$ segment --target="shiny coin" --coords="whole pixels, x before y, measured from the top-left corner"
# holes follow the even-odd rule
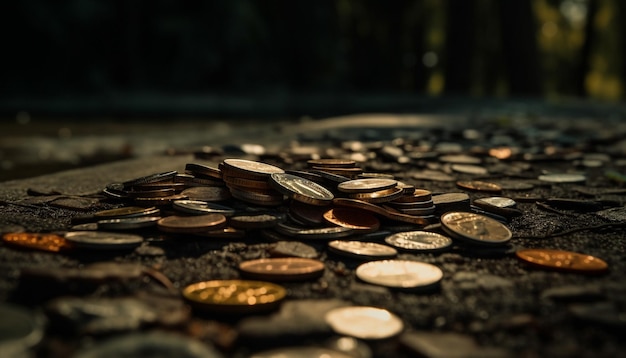
[[[498,185],[493,183],[481,181],[457,181],[456,185],[460,188],[473,191],[479,191],[497,193],[501,192],[502,188]]]
[[[143,237],[138,235],[97,231],[73,231],[65,234],[65,239],[73,243],[76,247],[83,248],[108,250],[125,249],[134,248],[140,245],[143,241]]]
[[[355,199],[341,198],[337,198],[332,201],[335,205],[343,207],[348,207],[360,209],[368,211],[372,213],[380,215],[388,219],[420,225],[427,225],[431,223],[432,219],[431,217],[427,217],[415,216],[401,213],[396,211],[392,211],[371,203]]]
[[[275,309],[286,296],[286,291],[283,287],[270,282],[243,280],[214,280],[195,283],[188,286],[183,289],[182,293],[185,299],[191,303],[197,309],[219,313],[253,313]]]
[[[157,173],[153,174],[131,180],[122,183],[124,188],[130,188],[136,185],[151,183],[164,181],[171,180],[177,175],[177,171],[167,171],[169,172]]]
[[[326,221],[335,225],[352,229],[360,232],[361,233],[377,231],[380,226],[380,221],[373,215],[366,211],[352,208],[333,208],[324,213],[323,217]]]
[[[537,178],[542,181],[554,183],[576,183],[585,182],[586,178],[584,175],[580,174],[558,173],[560,174],[551,174],[541,175]]]
[[[153,207],[139,207],[132,206],[128,207],[123,207],[119,208],[100,211],[93,214],[97,218],[105,219],[120,218],[132,217],[151,216],[158,216],[160,212],[159,208]]]
[[[172,208],[178,211],[194,215],[200,215],[204,214],[211,213],[221,214],[227,217],[231,216],[235,214],[235,210],[229,207],[213,203],[203,201],[193,200],[177,200],[172,203]]]
[[[320,185],[304,178],[289,174],[283,173],[276,173],[271,175],[269,182],[275,189],[293,199],[307,204],[323,206],[328,205],[332,202],[334,196],[332,192]]]
[[[350,306],[336,308],[326,313],[324,319],[337,334],[350,336],[355,338],[372,340],[389,338],[400,334],[404,328],[404,324],[399,317],[387,310],[379,308],[366,306]]]
[[[204,187],[200,186],[198,187],[194,187],[183,190],[180,194],[186,196],[190,200],[197,200],[211,202],[221,201],[226,200],[231,198],[231,194],[228,188],[222,187]]]
[[[377,191],[373,192],[365,193],[358,193],[348,194],[349,197],[355,199],[364,201],[375,204],[379,203],[383,203],[395,200],[403,196],[403,188],[394,187],[394,188]]]
[[[56,234],[36,233],[8,233],[3,235],[3,241],[12,245],[26,248],[52,252],[58,252],[71,249],[73,246],[68,240]]]
[[[374,178],[367,179],[359,179],[351,180],[344,182],[338,184],[337,189],[340,191],[347,193],[369,193],[377,191],[395,188],[398,182],[394,179]]]
[[[572,272],[583,273],[601,273],[608,270],[608,264],[603,260],[590,255],[574,252],[560,250],[540,249],[524,249],[516,252],[516,256],[521,260],[536,267]]]
[[[486,168],[474,165],[468,164],[453,164],[449,167],[454,171],[460,173],[470,174],[475,175],[484,175],[488,174],[488,170]]]
[[[450,238],[433,232],[423,231],[409,231],[407,232],[401,232],[393,234],[385,238],[386,243],[396,248],[408,251],[442,251],[450,248],[453,242]]]
[[[0,317],[3,317],[0,321],[0,351],[3,357],[31,357],[29,350],[35,346],[43,339],[44,335],[45,319],[40,313],[32,312],[23,307],[11,304],[3,303],[0,306]]]
[[[397,250],[389,246],[371,242],[334,240],[328,243],[329,250],[340,255],[361,259],[377,259],[392,258],[397,255]]]
[[[357,277],[363,281],[374,284],[392,288],[415,289],[424,289],[431,288],[439,283],[443,277],[443,271],[436,266],[423,262],[403,260],[384,260],[365,263],[357,267],[356,273]]]
[[[241,159],[225,159],[223,162],[223,175],[229,174],[228,175],[260,180],[267,179],[271,174],[278,173],[284,173],[284,170],[278,167],[265,163]]]
[[[328,158],[326,159],[312,159],[307,161],[308,167],[325,167],[344,168],[348,168],[356,166],[356,161],[349,159]]]
[[[441,218],[442,228],[450,235],[455,238],[474,244],[493,245],[501,245],[505,244],[511,239],[512,235],[511,231],[501,223],[495,220],[485,216],[477,214],[465,212],[447,212]]]
[[[226,217],[221,214],[205,214],[207,215],[191,216],[186,217],[184,216],[171,216],[160,219],[157,224],[160,231],[173,233],[194,233],[218,229],[226,225]]]
[[[107,230],[130,230],[151,227],[156,226],[158,221],[162,218],[159,216],[146,216],[144,217],[136,217],[122,218],[99,220],[97,223],[98,229]]]
[[[239,215],[230,217],[229,222],[232,227],[240,229],[261,229],[270,228],[275,226],[282,221],[282,218],[276,215],[266,214],[258,214],[256,215]]]
[[[338,227],[328,227],[305,229],[301,229],[291,233],[290,235],[300,239],[307,240],[326,240],[340,238],[352,235],[354,232],[354,230],[350,228],[336,226]]]
[[[327,348],[310,346],[295,346],[293,347],[285,347],[273,349],[256,353],[250,356],[250,358],[301,358],[306,357],[315,358],[354,358],[354,356]]]
[[[318,260],[302,258],[265,258],[241,262],[239,268],[243,274],[252,278],[271,281],[289,281],[313,279],[320,277],[324,272],[324,263]]]
[[[485,198],[482,198],[474,200],[474,205],[481,206],[494,206],[500,208],[511,208],[516,206],[516,202],[513,199],[505,197],[489,197]]]

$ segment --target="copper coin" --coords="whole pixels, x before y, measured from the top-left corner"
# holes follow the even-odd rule
[[[253,204],[261,206],[277,206],[282,204],[285,200],[283,194],[277,192],[271,193],[263,193],[259,192],[242,190],[234,187],[230,187],[231,194],[234,198]]]
[[[326,207],[306,204],[295,200],[290,202],[289,209],[289,214],[296,219],[301,222],[305,225],[312,226],[319,226],[325,223],[323,215],[329,209]]]
[[[364,179],[359,179],[351,180],[338,184],[337,189],[342,192],[349,193],[369,193],[389,189],[395,188],[398,182],[394,179],[376,178],[366,178]]]
[[[540,249],[524,249],[516,252],[516,256],[521,260],[536,267],[572,272],[583,273],[601,273],[608,270],[608,264],[603,260],[590,255],[574,252],[560,250]]]
[[[303,258],[267,258],[245,261],[240,264],[239,268],[246,276],[257,279],[272,281],[289,281],[313,279],[321,276],[324,272],[324,263],[318,260]]]
[[[256,179],[260,180],[267,179],[272,173],[284,173],[284,170],[278,167],[265,163],[242,159],[225,159],[223,162],[223,174],[251,179]]]
[[[468,164],[452,164],[450,167],[453,171],[461,173],[476,175],[484,175],[488,174],[488,170],[485,168],[480,166]]]
[[[21,247],[51,252],[59,252],[73,248],[73,245],[67,240],[65,238],[55,234],[37,233],[8,233],[3,235],[3,241],[9,244]]]
[[[330,223],[340,226],[353,229],[363,233],[368,232],[372,232],[378,230],[380,226],[380,221],[373,215],[366,211],[352,208],[333,208],[324,213],[324,219]]]
[[[204,231],[215,230],[225,226],[226,222],[226,217],[221,214],[206,214],[208,215],[188,216],[171,216],[160,219],[157,224],[160,231],[175,233],[195,233]]]
[[[167,171],[169,172],[157,173],[138,178],[127,181],[122,183],[124,188],[130,188],[136,185],[140,185],[150,183],[166,181],[171,180],[177,175],[177,171]]]
[[[177,194],[173,188],[163,188],[165,189],[145,190],[137,191],[139,190],[133,190],[127,191],[127,195],[132,198],[156,198],[169,196]]]
[[[391,220],[405,222],[418,225],[429,225],[435,218],[431,216],[424,217],[405,214],[399,212],[388,210],[377,205],[362,200],[343,198],[336,198],[332,201],[336,206],[355,208],[365,210],[375,214],[377,214]]]
[[[511,231],[501,223],[495,220],[485,216],[473,213],[465,212],[448,212],[441,216],[442,227],[444,231],[453,237],[473,244],[494,245],[501,245],[505,244],[511,239],[512,235]]]
[[[494,193],[498,193],[502,191],[502,188],[498,185],[494,183],[481,181],[475,181],[457,181],[456,185],[460,188],[468,190],[477,191],[489,192]]]
[[[409,195],[404,195],[394,200],[393,202],[401,203],[424,202],[428,201],[432,201],[432,194],[429,190],[423,189],[416,189]]]
[[[243,280],[214,280],[195,283],[184,288],[182,292],[183,297],[192,304],[195,308],[207,311],[222,313],[254,313],[274,309],[286,297],[286,291],[283,287],[270,282]]]
[[[218,168],[206,165],[195,163],[188,163],[185,167],[185,172],[192,174],[198,174],[207,176],[218,179],[221,179],[222,175],[221,171]]]

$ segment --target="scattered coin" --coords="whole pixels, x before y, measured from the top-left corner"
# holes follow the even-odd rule
[[[559,173],[542,175],[537,178],[542,181],[554,183],[578,183],[586,181],[586,177],[581,174]]]
[[[246,280],[215,280],[211,281],[205,281],[192,284],[184,288],[182,292],[184,298],[192,304],[195,309],[217,313],[254,313],[263,312],[275,309],[282,302],[286,295],[286,290],[281,286],[269,282]]]
[[[456,185],[460,188],[473,191],[479,191],[497,193],[501,192],[502,188],[498,185],[494,183],[479,181],[473,180],[475,181],[457,181]]]
[[[409,289],[426,289],[431,288],[438,284],[443,277],[443,271],[436,266],[423,262],[403,260],[384,260],[365,263],[357,267],[356,272],[357,277],[363,281],[373,284],[394,288]]]
[[[488,174],[488,170],[485,168],[480,166],[468,164],[452,164],[450,167],[453,171],[461,173],[476,175],[484,175]]]
[[[516,256],[521,260],[536,267],[572,272],[583,273],[602,273],[608,271],[608,264],[601,259],[590,255],[580,253],[561,250],[539,249],[524,249],[516,252]]]
[[[275,173],[270,176],[269,183],[278,191],[294,200],[302,202],[307,204],[325,206],[330,204],[334,197],[332,192],[320,185],[304,178],[289,174],[283,173]]]
[[[181,216],[171,216],[160,219],[157,224],[158,228],[162,231],[172,233],[195,233],[218,229],[226,225],[226,217],[221,214],[205,214],[207,215],[191,216],[187,217]]]
[[[28,233],[22,232],[20,233],[8,233],[3,235],[3,241],[8,244],[20,247],[51,252],[58,252],[68,250],[73,248],[73,245],[63,237],[55,234],[37,233]]]
[[[139,246],[143,241],[143,237],[131,234],[107,232],[101,231],[73,231],[65,234],[65,239],[69,241],[79,248],[106,250],[130,249]]]
[[[321,276],[324,272],[324,263],[318,260],[303,258],[265,258],[255,260],[245,261],[240,264],[239,268],[246,276],[257,279],[272,281],[289,281],[315,279]]]
[[[346,256],[359,259],[381,259],[392,258],[397,255],[397,250],[392,247],[372,242],[336,240],[328,243],[329,250],[340,255]]]
[[[514,208],[517,204],[513,199],[506,197],[485,197],[487,198],[482,198],[474,200],[474,204],[478,206],[484,205],[489,206],[494,206],[500,208]]]
[[[333,208],[324,213],[323,217],[327,221],[338,226],[349,228],[361,232],[359,233],[372,232],[378,230],[380,226],[380,221],[373,215],[366,211],[352,208]]]
[[[503,245],[510,241],[512,234],[510,230],[500,222],[485,216],[473,213],[463,212],[449,212],[442,215],[441,220],[443,230],[454,238],[474,244],[491,245]]]
[[[122,183],[124,188],[128,189],[136,185],[158,182],[164,181],[171,180],[177,175],[177,171],[169,171],[167,172],[157,173],[138,178],[127,181]]]
[[[275,226],[283,220],[277,215],[265,214],[258,214],[256,215],[239,215],[233,216],[229,218],[229,223],[232,227],[240,229],[261,229],[270,228]]]
[[[453,242],[452,239],[437,233],[425,231],[409,231],[407,232],[399,232],[386,237],[385,242],[390,245],[399,249],[409,251],[422,251],[433,252],[446,250],[451,247]]]
[[[222,174],[219,168],[206,165],[197,163],[187,163],[185,166],[185,171],[190,174],[198,175],[207,176],[211,178],[220,179],[222,178]]]
[[[351,306],[335,308],[325,314],[325,320],[337,334],[368,340],[386,339],[400,334],[404,328],[404,324],[400,318],[386,309],[366,306]]]

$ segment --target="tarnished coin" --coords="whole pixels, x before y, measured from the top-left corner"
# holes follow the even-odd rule
[[[127,195],[132,198],[155,198],[171,196],[176,194],[176,191],[172,188],[163,188],[165,189],[145,190],[133,190],[127,191]]]
[[[207,215],[189,216],[171,216],[160,219],[157,224],[160,231],[173,233],[194,233],[219,229],[226,225],[226,217],[221,214],[205,214]]]
[[[539,175],[538,179],[542,181],[554,183],[578,183],[586,181],[586,177],[582,174],[566,173],[557,173],[553,174]]]
[[[361,233],[377,231],[380,226],[380,221],[375,216],[364,210],[352,208],[333,208],[324,213],[323,217],[326,221],[335,225],[352,229]]]
[[[289,209],[289,215],[305,225],[310,226],[320,226],[325,224],[325,220],[323,216],[328,209],[327,207],[311,205],[300,202],[295,200],[290,202]]]
[[[145,216],[143,217],[128,217],[111,219],[99,220],[97,223],[98,229],[107,230],[130,230],[151,227],[156,226],[158,221],[162,218],[159,216]]]
[[[230,191],[232,196],[237,199],[253,204],[261,206],[276,206],[281,205],[285,201],[285,197],[281,193],[275,192],[261,192],[247,191],[239,189],[234,187],[230,187]]]
[[[521,260],[536,267],[572,272],[583,273],[602,273],[608,271],[608,264],[603,260],[590,255],[580,253],[561,250],[539,249],[524,249],[516,252],[516,256]]]
[[[369,193],[388,189],[395,188],[398,182],[394,179],[376,178],[368,178],[364,179],[359,179],[351,180],[344,182],[338,184],[337,189],[340,191],[347,193]]]
[[[307,357],[330,358],[354,358],[354,356],[335,350],[327,348],[311,346],[294,346],[292,347],[283,347],[255,353],[249,357],[252,358],[300,358]]]
[[[399,212],[388,210],[377,205],[367,202],[361,200],[344,198],[336,198],[332,201],[335,205],[343,207],[348,207],[366,210],[372,213],[378,214],[386,218],[391,220],[405,222],[418,225],[427,225],[433,222],[434,216],[417,216],[405,214]]]
[[[229,217],[235,214],[235,210],[233,208],[209,202],[202,201],[196,200],[177,200],[172,203],[172,208],[178,211],[194,215],[200,215],[204,214],[211,213],[221,214],[227,217]]]
[[[286,195],[294,200],[313,205],[325,206],[330,204],[334,198],[334,196],[332,192],[320,185],[304,178],[289,174],[283,173],[275,173],[270,176],[270,185],[283,194]]]
[[[269,282],[245,280],[215,280],[195,283],[188,286],[183,289],[182,293],[185,299],[191,303],[194,308],[206,311],[221,313],[255,313],[275,309],[286,296],[286,290],[281,286]]]
[[[101,219],[125,218],[130,217],[153,216],[158,216],[160,212],[160,209],[153,207],[142,207],[130,206],[128,207],[124,207],[113,209],[99,211],[93,214],[95,217]]]
[[[384,339],[396,336],[402,332],[404,328],[403,322],[399,317],[387,310],[379,308],[366,306],[349,306],[336,308],[326,313],[324,317],[325,320],[337,334],[368,340]]]
[[[400,260],[384,260],[380,261],[372,261],[358,266],[356,272],[357,277],[363,281],[374,284],[392,288],[413,289],[424,289],[431,288],[439,283],[443,277],[443,273],[441,269],[431,264],[416,261]]]
[[[501,245],[505,244],[511,239],[512,235],[511,231],[501,223],[495,220],[485,216],[473,213],[465,212],[448,212],[441,216],[442,229],[454,238],[474,244],[491,245]]]
[[[206,176],[217,179],[221,179],[222,174],[219,168],[206,165],[197,163],[187,163],[185,166],[185,172],[190,174]]]
[[[73,245],[63,237],[55,234],[43,233],[30,233],[22,232],[20,233],[7,233],[3,235],[3,241],[14,246],[51,252],[57,252],[72,249]]]
[[[266,258],[247,261],[240,263],[239,268],[246,276],[257,279],[272,281],[289,281],[315,279],[321,276],[324,272],[324,263],[318,260],[303,258]]]
[[[397,255],[397,250],[392,247],[372,242],[336,240],[328,243],[329,250],[340,255],[361,259],[379,259],[392,258]]]
[[[224,175],[228,175],[260,180],[267,179],[271,174],[278,173],[284,173],[284,170],[278,167],[265,163],[242,159],[225,159],[223,162],[223,167],[222,171]]]
[[[404,203],[425,202],[432,202],[432,194],[429,190],[423,189],[415,189],[411,195],[404,195],[398,198],[393,201],[395,203]]]
[[[406,232],[401,232],[393,234],[385,238],[385,242],[390,245],[399,249],[409,251],[442,251],[450,248],[453,242],[452,239],[437,233],[425,231],[410,231]]]
[[[502,188],[498,185],[494,183],[487,182],[474,180],[475,181],[457,181],[456,185],[460,188],[473,191],[479,191],[497,193],[501,192]]]
[[[221,201],[226,200],[231,198],[231,194],[228,188],[222,187],[209,187],[197,186],[199,187],[194,187],[183,190],[181,194],[185,196],[190,200],[197,200],[211,202]]]
[[[130,234],[99,231],[73,231],[65,234],[65,239],[73,243],[77,247],[81,248],[107,250],[127,249],[139,246],[143,241],[143,237],[138,235]]]
[[[149,206],[161,206],[170,205],[173,201],[178,200],[183,200],[188,198],[181,194],[170,195],[170,196],[150,198],[134,198],[134,202],[138,205]]]

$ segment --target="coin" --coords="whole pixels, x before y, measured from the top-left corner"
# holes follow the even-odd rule
[[[51,252],[58,252],[68,250],[74,247],[73,245],[63,237],[55,234],[39,233],[28,233],[22,232],[20,233],[7,233],[3,235],[3,241],[7,243],[15,246]]]
[[[516,251],[516,256],[521,260],[535,267],[551,269],[570,272],[585,273],[602,273],[608,271],[608,264],[602,259],[586,254],[561,250],[541,249],[525,249]]]
[[[377,191],[373,192],[363,193],[357,193],[347,194],[351,198],[361,200],[375,204],[379,203],[383,203],[395,200],[403,196],[403,188],[394,187],[394,188]]]
[[[581,174],[559,173],[541,175],[537,178],[542,181],[554,183],[577,183],[586,181],[586,177]]]
[[[328,158],[322,159],[311,159],[307,161],[308,167],[325,167],[344,168],[348,168],[356,166],[356,161],[348,159]]]
[[[441,251],[450,248],[453,242],[450,238],[433,232],[423,231],[410,231],[406,232],[401,232],[393,234],[385,238],[385,242],[390,245],[397,248],[408,251]]]
[[[512,199],[507,197],[488,197],[486,198],[482,198],[474,200],[473,204],[479,206],[483,205],[494,206],[500,208],[511,208],[516,206],[516,202]]]
[[[146,216],[142,217],[136,217],[120,218],[100,220],[97,223],[98,229],[109,230],[128,230],[137,229],[155,226],[161,218],[160,216]]]
[[[218,313],[256,313],[275,309],[286,296],[286,290],[281,286],[269,282],[246,280],[213,280],[194,283],[184,288],[182,292],[183,297],[197,309]]]
[[[254,190],[269,190],[273,187],[268,183],[267,179],[259,180],[248,179],[244,178],[236,177],[225,175],[223,179],[227,186],[232,187],[232,186],[236,187],[249,189]]]
[[[346,181],[338,184],[337,189],[342,192],[349,193],[369,193],[389,189],[395,188],[398,182],[394,179],[376,178],[367,178],[365,179],[358,179]]]
[[[460,188],[466,189],[467,190],[478,191],[498,193],[502,191],[502,188],[498,185],[493,183],[481,181],[473,180],[475,181],[457,181],[456,185]]]
[[[185,172],[192,174],[198,174],[209,177],[217,179],[222,179],[222,174],[219,168],[197,163],[187,163],[185,166]]]
[[[215,230],[225,226],[226,222],[226,217],[221,214],[205,214],[207,215],[191,216],[171,216],[160,219],[157,224],[159,230],[172,233],[195,233],[204,231]]]
[[[529,190],[534,188],[534,185],[531,183],[522,181],[510,180],[501,180],[503,181],[499,181],[495,184],[498,184],[503,190],[520,191]]]
[[[320,185],[304,178],[289,174],[283,173],[275,173],[270,176],[269,183],[277,190],[283,194],[293,199],[307,204],[323,206],[328,205],[332,202],[334,196],[332,192]]]
[[[92,249],[113,250],[134,248],[140,245],[143,241],[143,237],[131,234],[107,232],[101,231],[73,231],[65,234],[65,239],[73,243],[76,247]]]
[[[223,187],[205,187],[199,186],[197,187],[187,188],[180,193],[185,196],[190,200],[198,200],[210,202],[223,201],[231,198],[230,192],[227,188]]]
[[[126,181],[122,183],[124,188],[130,188],[136,185],[151,183],[164,181],[171,180],[177,175],[177,171],[169,171],[167,172],[157,173]]]
[[[338,206],[356,208],[365,210],[382,216],[388,219],[420,225],[426,225],[430,224],[433,218],[409,215],[391,211],[371,203],[366,202],[361,200],[344,198],[334,198],[333,203]]]
[[[397,250],[389,246],[372,242],[354,241],[335,240],[328,243],[328,247],[331,251],[340,255],[361,259],[377,259],[392,258],[397,255]]]
[[[170,196],[150,198],[135,198],[134,201],[136,204],[146,206],[159,206],[170,205],[173,201],[178,200],[183,200],[188,198],[181,194],[170,195]]]
[[[229,222],[232,227],[240,229],[261,229],[274,227],[278,223],[282,220],[279,216],[275,215],[267,214],[258,214],[256,215],[239,215],[230,217]]]
[[[424,202],[432,202],[432,194],[429,190],[423,189],[418,189],[416,188],[411,195],[404,195],[398,198],[393,201],[395,203],[403,203]]]
[[[323,216],[328,209],[327,207],[318,206],[306,204],[295,200],[290,202],[289,209],[289,214],[300,222],[308,226],[320,226],[325,224],[325,220]]]
[[[392,288],[413,289],[424,289],[431,288],[439,283],[443,277],[443,273],[441,269],[431,264],[416,261],[400,260],[384,260],[380,261],[373,261],[359,265],[356,270],[356,276],[363,281],[374,284]]]
[[[133,190],[127,191],[127,195],[132,198],[155,198],[171,196],[176,194],[176,191],[172,188],[164,188],[166,189],[146,190],[137,191],[139,190]]]
[[[113,209],[99,211],[93,214],[97,218],[105,218],[109,219],[127,217],[155,216],[159,214],[160,210],[155,207],[140,207],[131,206],[127,207],[124,207]]]
[[[311,346],[295,346],[291,347],[283,347],[255,353],[250,356],[250,358],[298,358],[307,357],[330,358],[354,358],[353,355],[346,354],[339,351],[327,348]]]
[[[404,324],[400,318],[386,309],[366,306],[347,306],[333,309],[325,314],[324,319],[337,334],[350,336],[356,338],[369,340],[386,339],[400,334],[404,328]]]
[[[283,194],[276,192],[273,193],[269,192],[260,193],[262,192],[257,192],[241,190],[234,187],[230,187],[230,191],[232,196],[237,199],[253,204],[261,206],[278,206],[282,204],[285,200]]]
[[[346,177],[351,178],[355,177],[363,172],[364,171],[360,168],[356,167],[352,168],[336,167],[326,167],[316,166],[312,167],[313,170],[317,170],[329,173]]]
[[[292,230],[285,230],[285,224],[280,224],[276,226],[276,230],[286,235],[298,238],[305,240],[326,240],[340,238],[352,235],[354,232],[354,230],[350,228],[337,226],[332,227],[310,228]]]
[[[287,258],[266,258],[247,261],[240,263],[239,268],[244,275],[252,278],[271,281],[290,281],[314,279],[320,277],[324,272],[324,263],[318,260],[303,258],[296,258],[291,257]]]
[[[255,180],[260,180],[267,179],[272,173],[284,173],[284,170],[278,167],[265,163],[242,159],[225,159],[223,162],[223,174],[237,177],[241,177]]]
[[[475,165],[467,164],[452,164],[450,167],[453,171],[461,173],[476,175],[484,175],[488,174],[488,170],[486,168]]]
[[[352,229],[361,233],[372,232],[378,230],[380,226],[380,221],[375,216],[364,210],[349,208],[333,208],[324,213],[323,217],[326,221],[335,225]]]
[[[442,228],[450,235],[455,238],[474,244],[491,245],[501,245],[505,244],[511,239],[512,235],[511,231],[505,226],[498,221],[482,215],[466,212],[447,212],[441,218]]]
[[[178,211],[194,215],[200,215],[204,214],[211,213],[221,214],[227,217],[231,216],[235,214],[235,210],[227,206],[217,204],[203,201],[195,200],[177,200],[172,203],[172,208]]]

